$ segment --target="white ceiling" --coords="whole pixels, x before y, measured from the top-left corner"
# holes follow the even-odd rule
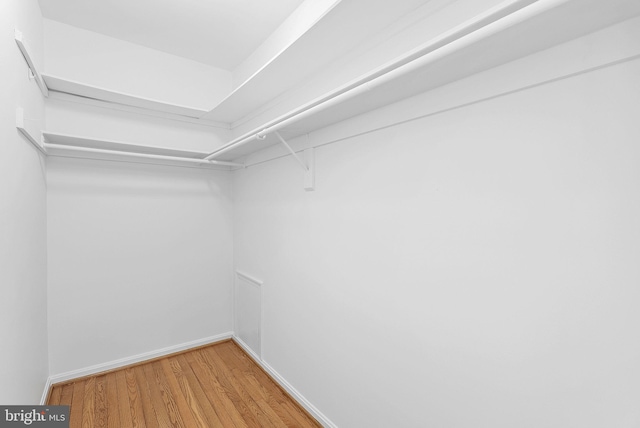
[[[224,69],[231,70],[247,57],[304,1],[302,0],[111,0],[39,0],[43,16],[47,18],[168,53],[184,57]]]

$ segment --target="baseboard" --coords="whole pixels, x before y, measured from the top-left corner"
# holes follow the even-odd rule
[[[297,390],[290,384],[274,369],[262,359],[258,357],[256,353],[243,341],[237,336],[233,335],[232,339],[248,354],[254,359],[256,363],[262,367],[276,382],[308,412],[319,422],[326,428],[339,428],[323,414]]]
[[[49,397],[52,385],[51,378],[50,376],[46,381],[42,396],[40,401],[40,405],[45,405]]]
[[[225,333],[157,350],[92,366],[72,371],[50,376],[47,381],[45,387],[42,400],[46,400],[50,388],[53,385],[80,378],[108,371],[154,359],[193,348],[209,345],[220,341],[227,340],[233,337],[233,332]]]
[[[262,365],[264,362],[250,346],[240,338],[234,334],[232,338],[234,342],[235,342],[240,346],[242,347],[244,351],[252,357],[258,364]]]

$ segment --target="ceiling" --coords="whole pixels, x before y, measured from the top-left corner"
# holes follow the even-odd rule
[[[88,0],[39,0],[43,17],[95,32],[228,70],[232,70],[247,57],[304,1],[302,0]]]

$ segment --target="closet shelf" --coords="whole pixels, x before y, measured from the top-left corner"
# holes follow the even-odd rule
[[[375,15],[362,17],[360,10],[348,2],[334,1],[326,7],[326,11],[297,38],[274,55],[259,69],[246,79],[221,101],[206,110],[169,104],[74,81],[59,76],[43,75],[51,90],[136,107],[210,121],[230,124],[248,116],[279,96],[298,85],[325,65],[347,54],[363,41],[363,34],[387,25],[388,16],[377,22]],[[393,13],[400,15],[407,12],[406,7],[400,10],[397,5],[390,4],[384,7],[388,15]],[[347,33],[334,31],[335,28],[344,28],[348,26],[352,30]],[[283,80],[282,75],[286,74],[287,78]]]
[[[225,98],[202,117],[203,119],[234,123],[245,120],[257,111],[266,107],[283,94],[303,83],[331,63],[347,56],[365,42],[371,35],[384,31],[390,23],[410,13],[417,13],[415,9],[416,2],[382,2],[376,5],[377,13],[363,14],[362,8],[366,1],[347,1],[333,0],[323,13],[298,37],[280,51],[237,87]],[[337,28],[349,28],[349,31],[336,31]]]
[[[279,138],[274,134],[277,130],[290,139],[409,97],[444,85],[571,40],[640,14],[640,2],[632,0],[614,0],[605,5],[597,0],[540,0],[536,2],[516,2],[502,8],[496,8],[434,39],[390,63],[385,65],[290,112],[266,123],[231,141],[209,154],[206,158],[232,161],[279,143]],[[523,7],[521,3],[531,3]]]
[[[57,156],[141,163],[149,163],[166,165],[214,168],[226,170],[245,166],[237,163],[221,161],[209,161],[204,158],[206,154],[202,152],[179,150],[151,146],[147,146],[101,139],[42,131],[34,129],[37,122],[25,117],[24,108],[18,107],[16,111],[16,127],[36,149],[46,156]]]
[[[180,150],[151,146],[146,146],[128,143],[48,132],[42,132],[43,146],[48,156],[58,156],[105,160],[114,160],[128,162],[161,164],[166,165],[205,167],[227,170],[237,167],[242,167],[242,164],[222,161],[209,162],[203,159],[206,153]]]
[[[259,69],[246,79],[221,101],[200,117],[207,120],[232,123],[248,115],[275,98],[298,84],[320,67],[356,45],[357,40],[346,40],[342,38],[339,45],[326,40],[328,34],[336,33],[330,30],[333,21],[337,17],[342,6],[340,1],[335,1],[320,18],[313,23],[305,32],[276,54]],[[282,79],[283,73],[287,73],[287,79]],[[310,51],[315,53],[309,56]],[[299,60],[305,58],[304,62]]]
[[[197,119],[204,115],[207,111],[201,109],[185,106],[167,103],[160,101],[132,95],[95,86],[47,74],[43,74],[42,76],[46,85],[50,90],[108,102],[130,106]]]
[[[606,3],[598,0],[514,0],[505,2],[433,39],[395,60],[255,128],[209,153],[191,154],[175,150],[145,147],[81,137],[44,133],[47,153],[83,157],[147,158],[160,162],[202,163],[205,159],[217,162],[217,167],[230,168],[242,165],[234,161],[283,141],[276,132],[288,140],[378,108],[433,89],[571,40],[640,14],[640,3],[636,0],[612,0]],[[296,68],[296,61],[309,57],[309,48],[320,42],[322,35],[339,14],[337,6],[305,33],[212,110],[205,110],[142,98],[49,75],[42,75],[43,84],[51,90],[109,102],[177,115],[207,124],[211,120],[233,121],[252,112],[299,82],[286,82],[277,87],[271,84],[284,67]],[[323,50],[325,57],[316,59],[320,65],[326,63],[331,57]],[[301,79],[308,72],[303,70],[294,79]],[[314,56],[308,61],[318,66]]]

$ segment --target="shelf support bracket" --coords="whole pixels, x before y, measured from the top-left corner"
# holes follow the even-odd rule
[[[306,162],[308,167],[305,172],[304,183],[304,191],[315,191],[315,155],[314,148],[309,148],[304,151]]]
[[[278,131],[274,131],[274,134],[277,136],[281,143],[282,143],[295,159],[302,167],[305,171],[308,171],[309,169],[307,165],[305,163],[296,153],[280,134]]]
[[[304,186],[305,191],[311,191],[315,190],[314,169],[314,154],[313,149],[308,149],[304,151],[306,162],[300,158],[297,154],[280,134],[278,131],[274,131],[274,133],[280,141],[286,148],[295,159],[302,167],[305,171]]]

